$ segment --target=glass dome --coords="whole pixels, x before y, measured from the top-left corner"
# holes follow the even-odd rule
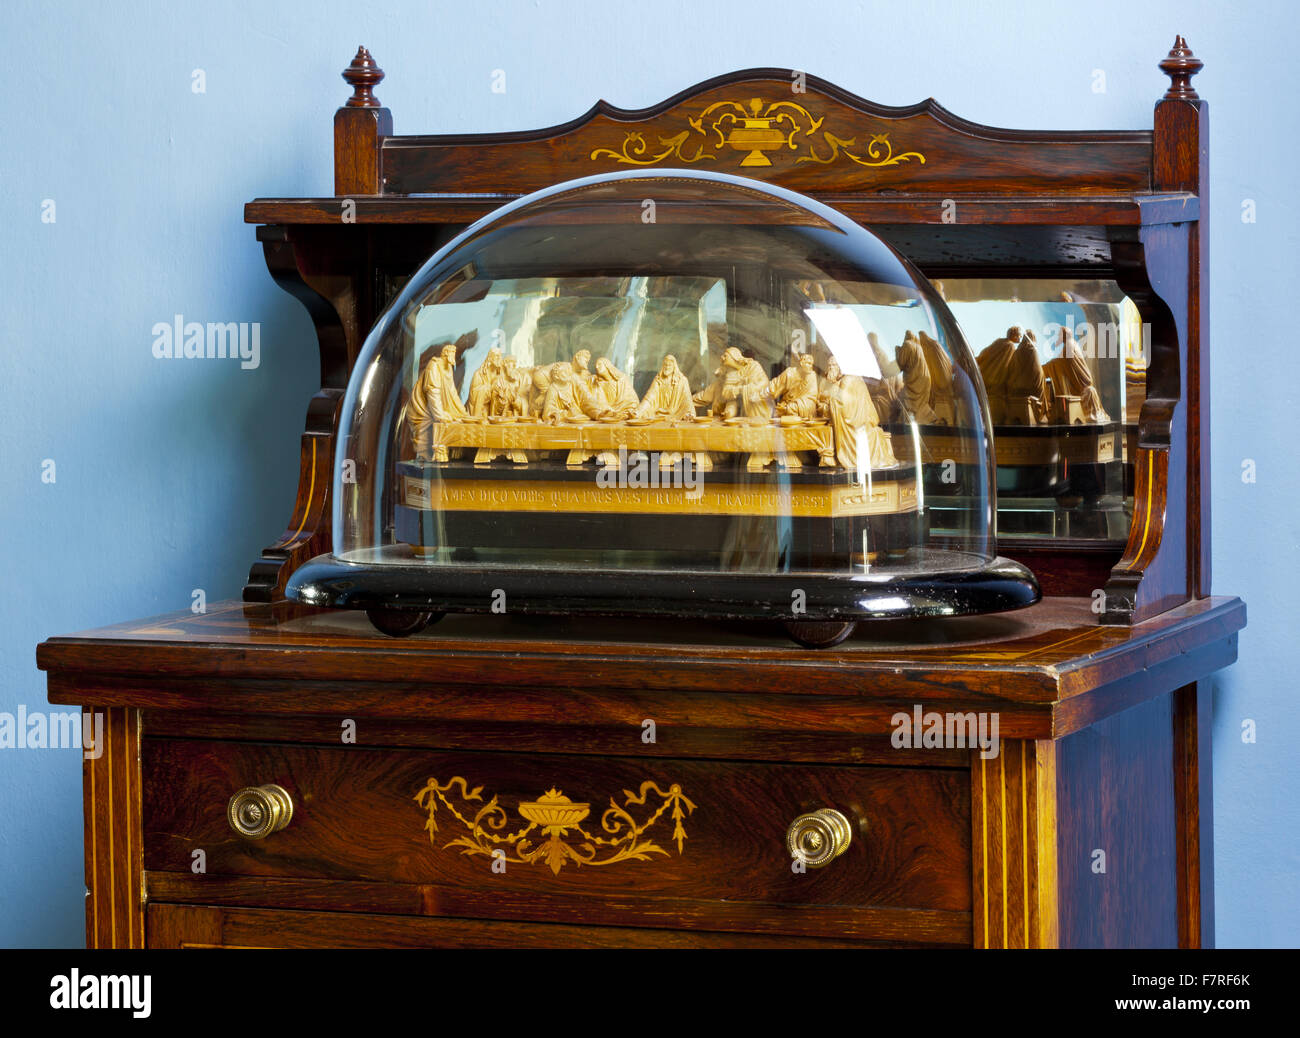
[[[807,643],[828,639],[861,618],[990,612],[1030,604],[1039,594],[1028,570],[995,556],[995,473],[980,372],[947,305],[918,271],[873,233],[808,197],[747,179],[685,170],[606,174],[561,184],[509,204],[470,227],[423,264],[370,333],[354,368],[342,409],[333,486],[333,554],[311,561],[291,578],[289,596],[305,603],[368,609],[380,630],[406,634],[445,610],[781,618]],[[942,498],[942,528],[930,521]]]

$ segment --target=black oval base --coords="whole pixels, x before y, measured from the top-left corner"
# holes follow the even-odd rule
[[[785,621],[784,625],[791,638],[800,645],[810,648],[828,648],[839,644],[848,638],[857,627],[857,621]]]
[[[345,562],[329,555],[314,558],[293,574],[285,590],[288,598],[305,604],[391,613],[501,612],[555,615],[652,616],[689,619],[774,620],[799,624],[849,624],[871,619],[960,616],[1017,609],[1036,603],[1042,595],[1033,574],[1021,564],[1002,557],[948,573],[927,572],[908,577],[887,574],[723,573],[700,571],[611,571],[492,566],[480,564],[365,564]],[[836,644],[821,630],[807,644]],[[395,618],[394,629],[405,626]]]
[[[373,626],[382,633],[394,637],[407,637],[418,633],[445,616],[445,612],[423,611],[416,611],[387,607],[371,607],[366,610],[367,616]]]

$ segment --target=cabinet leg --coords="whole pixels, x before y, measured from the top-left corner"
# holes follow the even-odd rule
[[[140,713],[135,708],[84,708],[83,721],[96,736],[94,748],[83,762],[86,882],[88,892],[86,910],[88,948],[144,948],[144,903],[141,816]]]
[[[1056,786],[1056,744],[1049,740],[1004,740],[997,757],[984,759],[978,751],[972,752],[972,832],[974,945],[978,948],[1038,948],[1059,946],[1057,863]]]
[[[1214,926],[1213,838],[1211,758],[1212,688],[1208,681],[1183,687],[1173,694],[1173,707],[1175,770],[1175,816],[1177,829],[1179,946],[1186,948],[1213,948],[1215,943]]]

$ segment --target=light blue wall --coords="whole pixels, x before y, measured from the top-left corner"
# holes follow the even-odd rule
[[[335,2],[99,5],[6,0],[0,13],[4,148],[0,150],[0,320],[1,454],[0,711],[45,707],[33,646],[47,636],[188,606],[197,587],[211,600],[238,595],[249,561],[282,530],[292,508],[298,439],[316,365],[313,332],[303,308],[273,285],[240,208],[251,197],[331,193],[331,113],[348,95],[338,73],[363,42],[390,75],[377,91],[403,133],[519,130],[570,120],[600,96],[625,107],[643,107],[718,73],[766,64],[804,69],[885,104],[909,104],[930,94],[967,119],[1016,127],[1147,128],[1166,80],[1154,67],[1180,31],[1208,66],[1194,82],[1211,104],[1215,590],[1245,596],[1252,612],[1237,665],[1216,678],[1215,805],[1218,942],[1226,946],[1300,944],[1300,800],[1295,787],[1298,730],[1292,678],[1300,662],[1294,633],[1300,503],[1295,481],[1296,364],[1297,138],[1287,46],[1298,25],[1294,3],[952,2],[791,4],[782,0],[387,4]],[[71,945],[83,940],[80,766],[76,751],[0,750],[0,944]],[[262,363],[253,371],[222,361],[165,362],[151,356],[151,326],[181,313],[191,320],[262,322]],[[1244,718],[1257,722],[1258,742],[1245,745],[1238,734]],[[1242,223],[1243,198],[1257,201],[1258,222]],[[506,70],[506,93],[490,91],[492,70]],[[1257,483],[1242,483],[1243,458],[1257,463]],[[191,92],[192,70],[205,70],[206,94]],[[42,200],[56,201],[56,223],[41,222]],[[43,460],[55,460],[57,482],[41,482]],[[1094,92],[1094,69],[1105,70],[1105,93]]]

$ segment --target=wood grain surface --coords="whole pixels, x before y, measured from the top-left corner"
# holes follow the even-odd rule
[[[414,639],[396,640],[377,635],[359,613],[307,611],[288,604],[214,606],[202,617],[183,612],[47,641],[38,648],[38,665],[49,671],[50,701],[204,712],[423,720],[450,723],[533,724],[626,731],[653,717],[664,730],[694,728],[780,741],[784,733],[834,732],[888,737],[893,715],[917,703],[947,710],[997,710],[1005,738],[1056,738],[1148,698],[1167,693],[1235,659],[1236,633],[1245,623],[1245,607],[1235,598],[1213,598],[1186,604],[1133,627],[1099,626],[1088,599],[1051,599],[1025,610],[1000,616],[859,625],[858,635],[832,650],[805,650],[782,642],[761,625],[611,621],[479,616],[450,617]]]
[[[473,904],[478,915],[509,918],[543,902],[547,919],[583,919],[595,899],[636,924],[688,915],[706,929],[748,929],[763,906],[776,907],[775,927],[785,932],[952,939],[970,931],[970,793],[965,770],[797,766],[655,759],[381,750],[356,747],[296,747],[145,739],[144,846],[149,873],[188,873],[196,849],[205,854],[206,870],[188,889],[197,901],[211,880],[259,877],[337,882],[336,896],[358,883],[377,888],[420,888],[406,906]],[[590,836],[610,838],[601,814],[648,781],[665,791],[676,783],[695,806],[683,816],[680,849],[667,811],[641,835],[658,849],[603,865],[519,861],[515,842],[493,840],[525,826],[517,806],[554,789],[591,808],[582,830],[564,833],[564,842],[580,849]],[[792,870],[785,830],[797,816],[824,807],[839,809],[854,825],[854,840],[841,856],[822,869]],[[289,827],[260,841],[237,836],[226,823],[226,802],[237,789],[275,782],[295,800]],[[437,807],[433,840],[425,828],[429,815],[414,798],[431,777],[445,783],[457,775],[482,792],[474,802],[455,789]],[[452,841],[472,835],[468,823],[494,796],[505,812],[499,830],[485,822],[477,845],[506,854],[495,866],[490,853],[469,853]],[[652,791],[646,805],[627,809],[638,822],[650,817],[661,801]],[[395,910],[392,892],[387,900],[363,902],[354,907]],[[613,845],[593,848],[596,860],[612,856]],[[536,827],[530,833],[534,846],[546,842]]]

